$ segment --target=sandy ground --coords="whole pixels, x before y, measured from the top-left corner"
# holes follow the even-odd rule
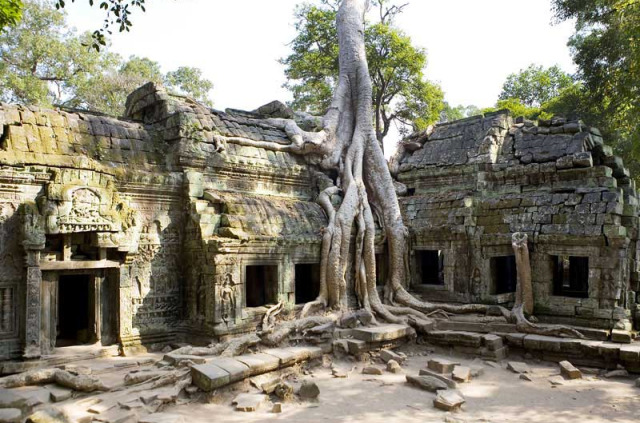
[[[406,383],[404,375],[396,375],[384,371],[382,376],[361,375],[363,364],[345,360],[336,363],[343,367],[356,366],[347,379],[334,378],[329,368],[317,367],[312,369],[312,374],[298,377],[294,384],[309,378],[318,384],[321,393],[317,402],[288,402],[283,404],[283,413],[277,414],[271,413],[269,403],[254,413],[235,412],[230,401],[239,392],[259,392],[246,385],[237,387],[234,392],[222,392],[214,395],[210,404],[191,404],[167,408],[163,411],[184,415],[188,423],[211,422],[253,422],[272,421],[295,422],[421,422],[492,422],[551,422],[555,423],[574,422],[638,422],[640,417],[640,389],[634,386],[635,377],[620,379],[607,379],[587,374],[583,380],[566,381],[563,386],[552,387],[547,378],[560,373],[556,364],[527,361],[532,370],[532,382],[521,380],[518,375],[506,369],[506,361],[497,369],[483,363],[484,374],[471,382],[458,385],[467,401],[460,412],[450,414],[433,408],[434,394],[411,387]],[[431,354],[411,357],[403,364],[406,374],[417,374],[430,358],[436,357],[452,359],[450,355]],[[456,361],[471,365],[472,359],[455,357]]]

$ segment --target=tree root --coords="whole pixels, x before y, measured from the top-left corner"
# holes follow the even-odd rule
[[[279,303],[272,307],[268,309],[263,318],[262,325],[262,330],[264,331],[268,330],[273,327],[276,318],[278,314],[282,312],[284,304],[281,300]]]
[[[219,355],[227,357],[243,354],[247,349],[258,344],[260,342],[260,338],[255,334],[250,334],[234,338],[226,342],[211,345],[207,347],[198,347],[188,346],[177,349],[171,352],[171,354],[178,355],[209,356],[217,356]]]
[[[338,316],[333,314],[326,316],[314,316],[283,322],[277,325],[269,331],[261,333],[261,343],[268,346],[275,346],[279,345],[295,332],[299,332],[318,326],[332,322],[336,322],[338,320]]]
[[[110,389],[100,381],[97,377],[88,375],[75,375],[67,371],[59,369],[44,369],[25,372],[17,375],[10,376],[0,380],[0,386],[7,388],[14,388],[35,385],[54,383],[67,388],[82,392],[107,391]]]

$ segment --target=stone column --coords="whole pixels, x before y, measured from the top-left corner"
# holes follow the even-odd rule
[[[133,334],[132,318],[133,314],[131,294],[132,283],[131,276],[131,260],[128,255],[124,265],[123,263],[119,269],[119,312],[118,335],[121,345],[127,342],[129,337]]]
[[[40,251],[34,250],[27,250],[27,269],[26,292],[26,310],[24,348],[23,356],[27,359],[35,359],[40,357],[42,353],[41,348],[41,296],[42,274],[39,264],[40,256]]]

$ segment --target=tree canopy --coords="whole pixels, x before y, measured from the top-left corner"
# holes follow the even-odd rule
[[[211,82],[202,77],[202,72],[197,68],[181,67],[164,75],[158,63],[150,59],[133,56],[126,60],[106,49],[97,51],[86,46],[92,39],[90,33],[79,34],[66,26],[64,14],[44,0],[30,0],[25,2],[21,22],[0,34],[0,97],[3,101],[48,106],[53,105],[78,108],[118,115],[123,112],[127,94],[148,81],[163,83],[170,89],[210,104],[208,95],[213,86]]]
[[[399,124],[401,131],[419,130],[438,120],[443,107],[443,93],[439,86],[427,80],[423,72],[427,62],[425,50],[413,46],[411,39],[393,24],[394,18],[405,7],[393,5],[385,0],[373,2],[379,12],[375,22],[365,22],[365,45],[373,87],[373,117],[377,140],[382,141],[394,123]],[[291,44],[292,53],[281,60],[288,80],[284,86],[292,92],[294,99],[291,106],[295,109],[321,115],[329,106],[339,73],[337,34],[335,24],[337,9],[337,1],[323,0],[318,4],[305,3],[297,7],[295,14],[295,27],[298,34]]]
[[[503,86],[502,91],[499,97],[500,100],[515,99],[519,99],[522,104],[529,107],[539,107],[553,98],[558,96],[561,91],[574,83],[572,76],[566,73],[556,65],[545,69],[543,66],[532,64],[530,66],[508,76]]]

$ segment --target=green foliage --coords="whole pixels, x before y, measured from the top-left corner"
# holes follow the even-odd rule
[[[449,122],[462,119],[469,117],[476,116],[482,114],[482,110],[475,105],[463,106],[465,105],[452,106],[446,102],[444,104],[444,108],[441,113],[439,122]]]
[[[113,115],[122,115],[127,95],[140,86],[150,81],[165,84],[168,88],[209,104],[208,94],[213,83],[203,78],[200,69],[183,67],[164,75],[158,63],[149,59],[133,56],[126,60],[104,49],[99,51],[87,48],[92,39],[90,32],[79,35],[66,27],[64,14],[43,0],[30,0],[25,3],[23,19],[18,24],[0,35],[0,101],[47,106],[55,105],[97,111]]]
[[[534,120],[537,119],[547,119],[551,117],[551,115],[540,107],[531,107],[525,104],[517,98],[510,98],[502,100],[498,100],[495,107],[486,108],[481,110],[482,113],[494,112],[500,110],[509,110],[512,116],[518,117],[522,116],[528,119]]]
[[[557,66],[553,66],[546,69],[541,66],[531,64],[528,68],[521,70],[508,76],[506,81],[503,86],[499,99],[502,100],[513,98],[519,99],[521,103],[529,107],[538,107],[555,97],[564,89],[573,84],[573,78],[568,74],[564,72]]]
[[[373,116],[377,137],[380,142],[388,133],[393,123],[399,123],[401,132],[424,129],[428,125],[437,121],[443,108],[443,93],[439,86],[426,80],[423,73],[426,63],[426,55],[424,50],[413,46],[410,38],[393,25],[393,19],[404,7],[391,6],[387,0],[379,0],[372,3],[379,8],[380,16],[377,23],[367,23],[365,30],[365,45],[373,87]],[[291,44],[292,54],[280,60],[285,66],[287,82],[283,85],[292,92],[294,99],[290,107],[318,115],[323,114],[330,105],[339,70],[337,31],[335,25],[337,1],[323,0],[320,5],[305,3],[297,7],[295,12],[297,36]]]
[[[4,30],[8,26],[15,26],[20,20],[22,16],[23,3],[22,0],[0,0],[0,31]]]
[[[561,106],[574,101],[578,110],[584,114],[585,121],[598,126],[605,136],[632,169],[633,174],[636,178],[640,178],[640,127],[638,123],[640,119],[640,0],[553,0],[556,16],[560,19],[576,19],[576,31],[569,42],[574,60],[578,67],[578,77],[583,83],[583,89],[557,101]]]

